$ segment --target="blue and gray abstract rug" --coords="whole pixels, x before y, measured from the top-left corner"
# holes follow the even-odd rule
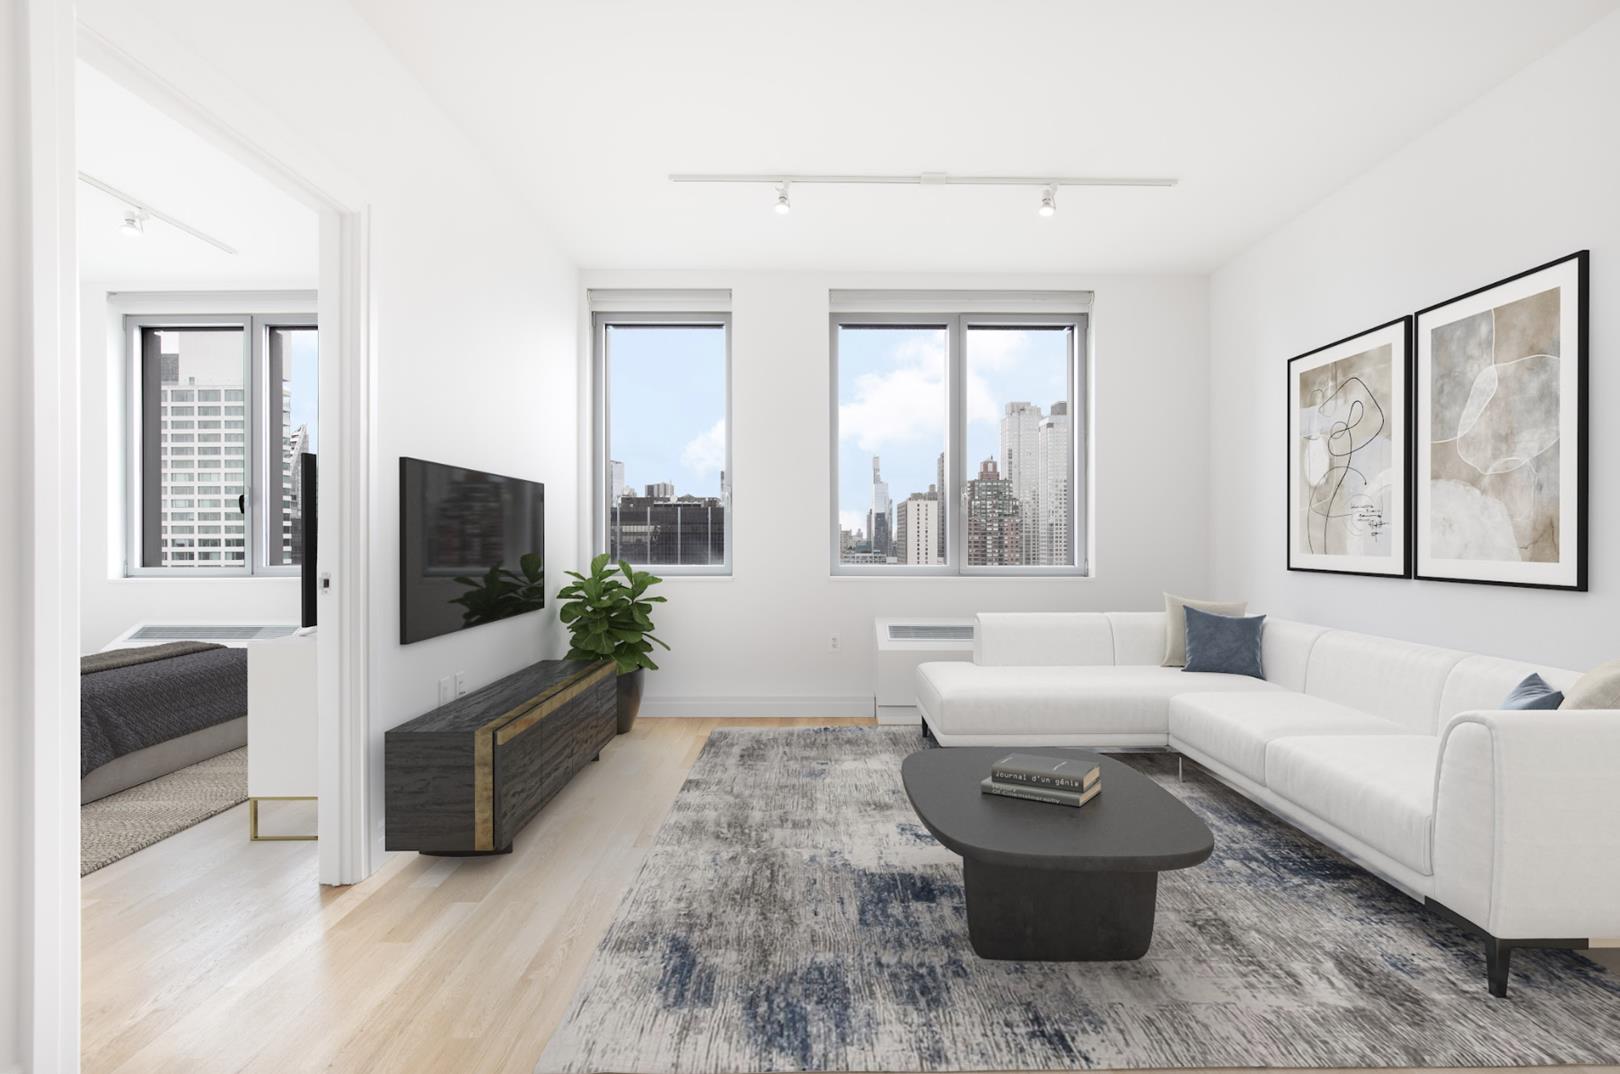
[[[1620,1062],[1620,982],[1586,957],[1570,952],[1517,951],[1509,999],[1488,997],[1480,943],[1190,766],[1187,783],[1176,783],[1174,757],[1143,755],[1131,759],[1202,815],[1216,835],[1216,854],[1201,867],[1162,875],[1154,945],[1140,962],[1075,964],[989,962],[972,954],[964,921],[960,863],[918,824],[900,785],[899,762],[920,743],[913,728],[716,731],[702,752],[537,1068],[543,1074],[570,1072],[1029,1071],[1101,1068],[1484,1066]]]

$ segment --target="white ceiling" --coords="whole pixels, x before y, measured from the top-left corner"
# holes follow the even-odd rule
[[[355,0],[362,13],[453,116],[531,199],[576,261],[588,268],[814,267],[818,269],[1208,271],[1609,11],[1618,0],[1221,0],[981,0],[732,0],[575,0],[541,3],[530,0]],[[797,187],[790,216],[774,215],[770,188],[674,186],[667,173],[750,172],[1168,175],[1182,178],[1176,190],[1063,190],[1056,218],[1037,218],[1038,188]]]
[[[77,67],[77,147],[80,170],[238,250],[230,255],[158,220],[147,220],[142,237],[129,238],[119,230],[128,206],[86,183],[78,183],[78,251],[81,280],[125,290],[315,289],[318,277],[318,219],[314,212],[227,154],[88,65]]]

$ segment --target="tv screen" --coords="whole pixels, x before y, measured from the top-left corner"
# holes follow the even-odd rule
[[[410,458],[401,458],[401,644],[407,644],[536,610],[544,604],[544,485],[537,482]]]

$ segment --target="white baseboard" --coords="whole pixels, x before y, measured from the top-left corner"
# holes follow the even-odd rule
[[[643,699],[639,715],[645,717],[872,717],[874,713],[874,699],[872,695],[846,695],[842,696],[730,696],[708,697],[676,696],[648,696]]]

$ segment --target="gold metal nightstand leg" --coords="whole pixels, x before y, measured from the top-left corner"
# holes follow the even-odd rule
[[[316,801],[314,796],[263,796],[248,798],[250,829],[250,841],[316,841],[319,835],[259,835],[259,814],[258,807],[260,801]]]

